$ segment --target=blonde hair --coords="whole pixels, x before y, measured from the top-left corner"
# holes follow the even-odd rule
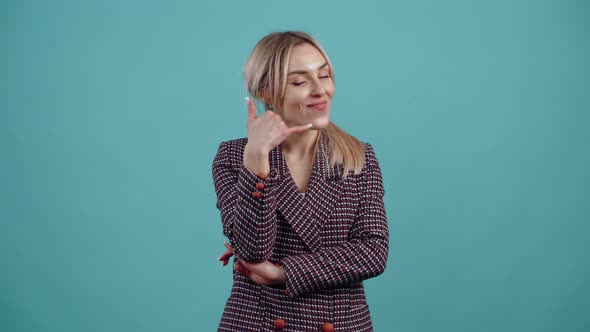
[[[287,75],[289,59],[293,47],[306,43],[311,44],[322,54],[328,64],[332,80],[334,80],[334,74],[332,65],[326,53],[319,43],[309,34],[298,31],[287,31],[283,32],[274,32],[261,39],[255,47],[244,65],[244,76],[247,89],[252,96],[274,106],[274,110],[281,114],[281,110],[287,85]],[[330,121],[328,127],[320,131],[320,135],[327,138],[329,149],[329,162],[331,167],[337,164],[343,165],[343,177],[351,171],[355,174],[359,174],[364,166],[365,160],[364,145],[351,135],[347,133]]]

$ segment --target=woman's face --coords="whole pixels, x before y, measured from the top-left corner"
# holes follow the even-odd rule
[[[288,70],[287,85],[283,101],[283,118],[288,127],[312,123],[314,129],[321,129],[327,127],[329,123],[329,116],[334,87],[328,63],[319,50],[310,44],[306,43],[293,47],[288,65]]]

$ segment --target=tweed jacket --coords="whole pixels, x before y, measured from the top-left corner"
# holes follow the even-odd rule
[[[283,265],[287,282],[282,286],[261,286],[234,270],[233,275],[233,286],[219,325],[219,331],[313,331],[331,330],[324,324],[329,323],[335,331],[363,332],[373,330],[362,281],[377,276],[384,271],[387,259],[389,234],[383,199],[384,192],[381,171],[372,146],[365,142],[365,164],[360,174],[349,173],[346,177],[342,177],[343,165],[329,166],[327,139],[321,136],[306,194],[301,194],[290,174],[279,145],[269,153],[270,173],[264,181],[243,165],[243,151],[248,139],[238,139],[221,143],[213,163],[213,174],[224,234],[233,246],[235,254],[246,261],[257,262],[266,260]],[[265,186],[260,191],[255,187],[261,181]],[[252,192],[260,192],[260,196],[254,197]]]

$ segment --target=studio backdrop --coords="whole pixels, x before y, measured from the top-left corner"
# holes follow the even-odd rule
[[[589,157],[590,7],[587,1],[514,0],[498,1],[195,1],[70,0],[26,1],[7,0],[0,3],[0,332],[108,332],[215,331],[231,286],[231,269],[215,259],[224,251],[222,228],[210,168],[220,142],[247,136],[242,66],[258,39],[277,30],[303,30],[317,38],[333,61],[336,86],[331,120],[361,140],[372,144],[379,158],[386,190],[385,201],[391,234],[389,259],[385,273],[364,283],[376,331],[503,331],[590,331],[590,250],[587,239],[590,231]]]

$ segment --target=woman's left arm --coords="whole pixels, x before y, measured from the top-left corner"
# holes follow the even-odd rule
[[[362,180],[364,188],[358,212],[348,240],[340,245],[323,249],[317,252],[312,253],[286,257],[281,261],[286,277],[286,291],[289,296],[295,297],[308,293],[325,289],[337,288],[377,276],[384,272],[389,250],[389,234],[386,214],[384,206],[384,189],[381,171],[372,147],[367,143],[366,148],[366,163]]]

